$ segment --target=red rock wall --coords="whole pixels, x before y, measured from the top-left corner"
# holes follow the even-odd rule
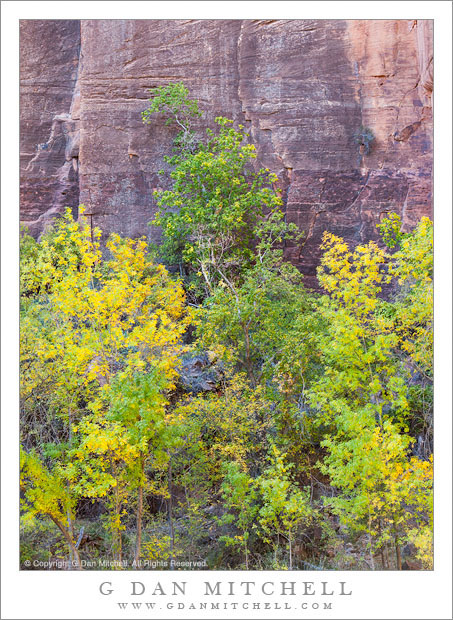
[[[36,237],[55,215],[62,212],[65,206],[71,206],[76,213],[79,198],[78,159],[79,120],[76,92],[79,64],[80,40],[80,23],[75,20],[21,20],[20,25],[20,195],[21,220]]]
[[[48,209],[61,210],[61,197],[56,188],[70,182],[66,172],[73,164],[77,147],[77,93],[80,89],[79,199],[86,205],[95,226],[133,236],[145,234],[158,241],[158,231],[147,226],[156,208],[151,192],[163,182],[156,172],[161,168],[163,155],[171,149],[172,133],[159,118],[149,126],[142,125],[140,112],[147,107],[148,89],[182,79],[205,112],[200,128],[222,114],[246,124],[258,149],[258,163],[278,173],[284,193],[287,219],[296,222],[307,233],[303,248],[288,247],[286,252],[313,284],[322,232],[327,228],[354,243],[376,237],[376,226],[383,214],[393,209],[402,215],[405,226],[410,228],[422,214],[431,215],[432,137],[432,23],[427,21],[329,20],[82,20],[80,26],[81,60],[77,78],[78,22],[24,22],[22,66],[23,140],[29,152],[35,153],[33,162],[24,155],[23,219],[34,219],[37,232]],[[353,134],[363,125],[372,129],[376,139],[369,154],[360,153]],[[35,143],[46,140],[52,127],[61,147],[46,159]],[[30,88],[39,88],[38,110],[29,110]],[[59,45],[55,47],[38,32],[53,27]],[[54,91],[44,88],[50,81],[60,93],[60,109],[55,112]],[[38,78],[33,69],[37,64],[45,70]],[[63,113],[70,117],[63,121],[50,117]],[[36,61],[39,45],[45,49]]]

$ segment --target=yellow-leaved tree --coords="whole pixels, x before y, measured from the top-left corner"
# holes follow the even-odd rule
[[[397,569],[402,567],[401,545],[413,541],[426,568],[432,563],[429,547],[432,536],[432,458],[423,458],[413,451],[414,439],[410,434],[411,363],[429,373],[432,350],[430,335],[432,325],[432,225],[425,218],[412,233],[406,235],[399,250],[391,256],[372,241],[351,251],[343,240],[329,233],[324,233],[323,244],[324,253],[318,273],[320,283],[328,294],[320,298],[319,311],[326,321],[327,329],[318,335],[324,370],[323,375],[311,387],[311,403],[326,434],[322,445],[328,450],[320,469],[328,475],[337,492],[330,503],[350,530],[365,532],[368,538],[370,567],[374,568],[374,553],[394,546]],[[400,287],[395,301],[385,302],[379,298],[383,283],[390,284],[396,275]]]
[[[25,236],[21,268],[22,303],[21,332],[21,388],[24,441],[23,465],[26,472],[23,485],[26,509],[45,515],[36,500],[44,480],[58,469],[70,496],[105,497],[114,491],[115,499],[108,504],[114,512],[111,523],[117,524],[114,548],[119,549],[120,516],[124,510],[125,488],[138,490],[136,559],[139,555],[145,467],[153,460],[152,453],[158,450],[159,438],[165,430],[166,393],[173,388],[182,347],[182,337],[190,321],[181,284],[171,278],[164,266],[154,263],[144,239],[123,239],[113,233],[107,242],[107,254],[103,257],[99,241],[102,231],[90,227],[83,215],[78,222],[73,222],[69,209],[39,244]],[[73,537],[72,528],[74,501],[67,502],[65,524],[61,524],[68,536]],[[62,505],[58,493],[53,497],[46,490],[47,504]],[[121,477],[120,471],[133,467],[134,476]],[[39,461],[40,467],[31,467],[26,464]],[[128,406],[120,406],[122,394]],[[120,482],[127,478],[127,485],[123,489]],[[126,398],[132,390],[134,398]],[[115,461],[115,468],[107,469]]]

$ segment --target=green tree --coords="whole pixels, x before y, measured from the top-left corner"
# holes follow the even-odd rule
[[[224,468],[225,476],[221,488],[222,497],[224,501],[224,506],[228,512],[220,519],[220,523],[225,524],[234,524],[234,527],[240,532],[233,535],[224,535],[218,540],[225,541],[227,545],[237,546],[244,551],[245,569],[249,570],[249,540],[253,527],[258,509],[256,501],[257,497],[256,485],[246,472],[242,471],[240,465],[236,462],[226,463]]]
[[[273,403],[267,399],[262,387],[252,388],[242,373],[236,373],[225,377],[225,383],[222,391],[198,395],[179,402],[174,409],[173,415],[179,418],[179,424],[185,426],[187,437],[191,439],[186,446],[190,469],[194,476],[190,484],[200,489],[206,484],[214,493],[218,492],[224,476],[223,467],[226,462],[237,461],[243,468],[258,471],[260,462],[264,461],[268,431],[271,422]]]
[[[262,505],[258,514],[258,520],[259,526],[263,533],[265,542],[272,543],[276,560],[281,537],[287,541],[288,553],[288,569],[293,570],[293,550],[298,530],[303,525],[308,525],[313,518],[314,512],[310,504],[309,490],[298,488],[291,479],[290,475],[293,463],[285,463],[285,455],[280,452],[276,446],[271,446],[270,461],[269,465],[257,481],[260,490]]]
[[[114,550],[120,560],[122,522],[120,517],[127,512],[124,507],[133,489],[137,491],[135,564],[139,563],[142,539],[143,505],[144,492],[149,486],[148,478],[153,471],[160,470],[168,461],[166,449],[169,440],[166,419],[166,409],[167,401],[164,394],[168,383],[155,369],[150,372],[116,377],[109,394],[109,403],[104,415],[96,414],[90,418],[85,417],[76,430],[81,433],[81,441],[74,452],[74,457],[78,460],[82,475],[78,482],[72,480],[75,489],[83,496],[101,497],[109,493],[110,525],[114,538]]]
[[[293,337],[292,353],[294,353],[295,322],[301,317],[306,317],[310,312],[311,302],[301,283],[301,277],[297,270],[282,260],[271,267],[261,264],[247,270],[243,274],[242,282],[228,287],[222,281],[196,313],[197,333],[204,347],[216,347],[224,351],[226,358],[238,364],[241,370],[245,370],[252,384],[257,385],[265,375],[267,379],[273,374],[277,374],[283,361],[286,341]],[[308,352],[303,345],[300,350],[300,364],[304,366]]]
[[[195,150],[197,146],[197,139],[192,127],[195,119],[201,116],[197,101],[189,99],[189,92],[182,82],[178,82],[150,90],[153,96],[149,99],[150,105],[146,110],[142,112],[142,119],[145,124],[151,124],[153,115],[157,113],[163,114],[166,118],[166,125],[174,125],[180,130],[175,140],[175,151],[189,152]],[[171,156],[168,160],[172,162]]]
[[[349,527],[367,532],[369,541],[371,567],[374,567],[373,547],[379,548],[391,538],[394,542],[398,568],[401,568],[400,547],[412,522],[420,524],[429,517],[431,470],[429,463],[407,456],[413,441],[408,434],[409,409],[406,361],[398,353],[401,339],[395,326],[395,316],[399,315],[398,304],[395,312],[382,311],[383,304],[379,298],[382,284],[407,263],[407,255],[394,255],[389,275],[384,272],[391,258],[372,242],[351,252],[342,239],[325,232],[323,244],[324,253],[319,270],[319,282],[330,295],[320,298],[319,311],[326,321],[327,331],[319,335],[324,367],[323,376],[310,387],[311,406],[318,412],[319,423],[324,425],[325,438],[322,445],[328,450],[321,468],[341,493],[330,502]],[[412,497],[404,491],[409,486],[418,484],[418,493]],[[425,297],[425,303],[429,304],[429,297]]]
[[[393,325],[399,340],[399,346],[419,372],[432,379],[433,357],[433,226],[429,219],[424,217],[411,234],[406,234],[400,243],[400,248],[391,257],[389,268],[390,276],[396,279],[400,288],[400,292],[395,301],[395,314],[393,318]]]
[[[381,302],[381,312],[391,320],[393,330],[398,340],[397,354],[409,370],[411,377],[411,385],[408,392],[411,412],[410,427],[412,433],[422,439],[421,450],[426,458],[432,450],[433,414],[433,225],[428,218],[422,218],[413,231],[409,233],[401,233],[401,219],[395,214],[390,214],[389,219],[384,219],[380,227],[388,246],[395,249],[388,258],[388,280],[393,283],[394,292],[390,303]],[[391,238],[386,240],[385,233],[390,227],[394,227]]]
[[[243,143],[245,135],[228,125],[233,122],[219,117],[216,121],[220,128],[218,136],[209,130],[207,144],[200,144],[198,150],[181,159],[171,173],[174,188],[156,194],[160,209],[153,223],[163,227],[163,249],[173,263],[182,262],[193,276],[203,281],[206,294],[210,294],[217,283],[222,280],[228,285],[236,278],[239,271],[252,260],[253,230],[259,218],[264,216],[266,209],[272,213],[281,207],[281,198],[269,187],[278,179],[268,171],[261,168],[256,174],[249,169],[249,164],[256,157],[254,145]]]
[[[312,421],[307,414],[307,387],[319,372],[319,353],[316,333],[323,329],[321,316],[315,312],[314,296],[303,287],[301,276],[295,267],[283,260],[282,251],[272,250],[262,261],[259,254],[255,265],[243,272],[241,281],[229,287],[222,282],[195,312],[194,322],[197,327],[198,346],[216,351],[227,367],[246,372],[251,387],[261,386],[272,403],[272,417],[277,443],[298,463],[306,462],[313,431]]]
[[[176,140],[175,154],[164,159],[174,167],[170,175],[174,186],[169,190],[156,192],[159,210],[152,224],[163,227],[162,253],[166,260],[185,269],[194,287],[203,286],[205,296],[211,294],[219,280],[230,287],[241,272],[253,260],[252,245],[256,240],[255,227],[260,223],[265,234],[283,238],[285,232],[293,231],[294,226],[282,225],[281,196],[272,187],[278,178],[267,169],[253,170],[252,163],[256,156],[255,146],[246,142],[250,135],[244,133],[242,124],[236,130],[229,119],[219,117],[214,120],[219,128],[217,134],[207,128],[207,139],[187,149],[180,133]],[[162,112],[167,118],[167,124],[177,123],[185,136],[189,131],[189,120],[199,114],[196,102],[188,98],[188,91],[180,82],[162,88],[142,116],[149,123],[153,114]]]

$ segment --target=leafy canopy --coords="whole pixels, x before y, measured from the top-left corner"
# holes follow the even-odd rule
[[[62,505],[67,505],[68,515],[77,498],[107,498],[112,512],[111,526],[117,533],[121,528],[121,514],[129,492],[145,485],[144,472],[146,465],[159,466],[164,461],[168,435],[165,417],[168,391],[174,388],[180,357],[183,350],[182,338],[191,319],[185,305],[185,296],[180,283],[171,279],[165,268],[153,262],[144,240],[122,239],[113,233],[107,242],[108,255],[103,258],[99,242],[100,230],[92,231],[83,217],[79,223],[72,221],[70,210],[39,245],[27,238],[22,267],[21,394],[24,413],[41,401],[65,429],[55,444],[34,442],[34,449],[24,445],[23,468],[24,492],[28,513],[49,516],[64,528]],[[42,435],[41,419],[34,419],[35,437]]]
[[[420,222],[414,232],[405,236],[401,243],[401,249],[391,256],[372,242],[351,252],[343,240],[328,233],[324,233],[323,244],[324,254],[318,272],[319,282],[329,294],[320,298],[319,311],[326,320],[326,331],[318,335],[325,373],[310,388],[311,406],[316,410],[318,424],[323,425],[325,435],[322,445],[328,451],[319,469],[327,475],[339,493],[328,501],[350,529],[365,531],[378,548],[392,538],[398,550],[401,543],[410,539],[411,526],[425,532],[424,541],[431,530],[425,519],[432,511],[432,461],[408,456],[414,442],[409,433],[409,388],[408,363],[411,359],[428,363],[426,337],[431,327],[432,311],[431,281],[432,253],[432,227],[426,218]],[[409,288],[401,292],[396,303],[382,302],[379,297],[383,283],[390,283],[396,276],[399,286],[409,282]],[[384,232],[394,221],[394,217],[389,223],[384,223]]]
[[[172,189],[155,192],[159,209],[152,224],[163,227],[162,255],[169,263],[178,265],[185,271],[195,290],[204,289],[204,296],[210,294],[219,282],[231,283],[254,261],[253,244],[269,236],[280,241],[296,233],[296,226],[283,223],[282,202],[279,192],[272,189],[278,178],[267,169],[254,170],[252,164],[256,157],[256,147],[246,142],[250,136],[244,132],[242,124],[235,129],[231,120],[219,116],[215,121],[218,133],[206,128],[206,138],[189,149],[176,140],[175,156],[165,158],[175,168],[171,171]],[[181,114],[193,116],[197,110],[181,84],[171,84],[158,94],[145,114],[148,123],[153,113],[160,112],[169,117],[166,122],[178,121]]]

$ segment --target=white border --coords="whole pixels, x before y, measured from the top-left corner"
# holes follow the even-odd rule
[[[451,134],[451,2],[122,2],[121,2],[2,2],[2,200],[1,204],[2,234],[2,496],[3,517],[2,522],[2,618],[31,618],[198,617],[185,611],[156,616],[157,612],[116,615],[113,605],[100,596],[97,589],[101,581],[114,580],[118,585],[135,578],[132,574],[108,573],[18,572],[17,482],[18,390],[18,170],[19,152],[18,129],[18,19],[109,19],[207,18],[224,19],[236,18],[345,19],[435,19],[435,258],[436,264],[435,325],[435,417],[436,488],[435,571],[428,573],[407,572],[399,573],[317,573],[211,572],[162,574],[161,583],[173,579],[187,581],[198,598],[202,599],[202,581],[280,580],[346,582],[354,591],[350,600],[336,599],[333,612],[273,611],[270,616],[261,611],[223,612],[214,617],[351,618],[451,618],[451,281],[451,210]],[[135,580],[156,580],[157,573],[136,573]]]

